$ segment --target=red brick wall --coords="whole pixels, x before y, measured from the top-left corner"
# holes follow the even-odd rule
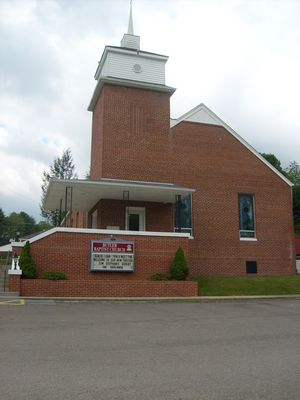
[[[71,281],[51,281],[39,279],[33,280],[23,279],[21,282],[21,296],[41,296],[64,297],[68,296],[97,297],[186,297],[197,296],[197,283],[190,281],[179,282],[173,281],[160,282],[146,281],[132,281],[122,280],[122,282],[113,280],[105,281],[93,281],[89,280]]]
[[[20,293],[21,277],[20,275],[8,275],[8,281],[9,291],[12,292]]]
[[[291,195],[291,188],[285,183],[251,152],[222,127],[185,122],[178,125],[172,129],[174,149],[172,156],[174,166],[177,155],[181,154],[181,169],[177,177],[188,186],[194,187],[196,191],[193,197],[193,220],[195,240],[190,243],[190,262],[193,273],[204,275],[245,275],[245,261],[257,261],[259,275],[295,274],[295,261],[293,255],[293,229]],[[251,242],[239,241],[238,193],[254,193],[257,242]],[[194,174],[189,173],[193,168]]]
[[[188,260],[188,247],[189,239],[185,238],[156,237],[142,236],[115,236],[119,239],[133,241],[135,245],[135,271],[130,273],[100,272],[90,272],[90,241],[108,237],[107,235],[86,233],[73,233],[59,232],[31,243],[31,254],[36,264],[39,275],[44,271],[52,270],[65,272],[67,280],[58,282],[40,279],[33,280],[27,279],[21,279],[21,295],[26,296],[116,296],[126,297],[130,296],[137,297],[158,296],[162,297],[169,296],[197,296],[197,284],[193,282],[157,282],[149,281],[150,276],[157,272],[168,272],[169,266],[179,246],[183,248]],[[10,290],[16,289],[15,280],[10,280]]]
[[[193,199],[193,226],[194,240],[190,244],[190,263],[193,274],[210,275],[245,275],[245,261],[257,261],[259,274],[263,275],[295,273],[291,192],[291,188],[224,128],[220,126],[183,122],[169,130],[169,95],[151,91],[113,86],[105,86],[95,110],[93,132],[101,131],[103,148],[103,155],[99,149],[92,157],[93,170],[97,170],[96,164],[102,164],[102,177],[151,181],[172,182],[196,189]],[[255,198],[255,207],[257,242],[243,242],[239,240],[238,193],[253,193]]]
[[[103,141],[103,132],[104,110],[104,96],[102,95],[99,99],[96,105],[95,109],[93,113],[92,129],[91,152],[90,179],[95,180],[102,178],[102,163]],[[104,86],[102,94],[103,92],[104,94],[105,88]]]
[[[98,210],[97,217],[98,229],[105,229],[109,226],[119,226],[121,230],[125,230],[125,223],[126,207],[145,207],[145,225],[147,231],[160,232],[173,232],[173,204],[167,204],[151,202],[128,201],[116,200],[110,200],[104,199],[99,201],[89,214],[91,215],[96,209]]]
[[[93,122],[91,164],[91,179],[112,178],[169,182],[168,167],[168,160],[161,157],[162,154],[167,154],[170,146],[168,141],[170,114],[169,94],[152,91],[108,85],[105,84],[93,114]]]
[[[144,236],[121,236],[115,235],[116,238],[135,242],[135,272],[90,272],[90,241],[108,237],[108,235],[99,234],[71,233],[59,232],[32,243],[31,244],[31,254],[37,266],[38,273],[51,270],[59,271],[63,271],[69,280],[142,280],[147,279],[153,274],[157,272],[167,272],[170,264],[177,250],[180,245],[184,250],[188,260],[188,249],[189,239],[185,238],[156,237]]]
[[[65,223],[64,226],[67,227],[83,228],[87,228],[88,223],[87,218],[87,214],[86,212],[78,211],[71,211],[67,218]]]

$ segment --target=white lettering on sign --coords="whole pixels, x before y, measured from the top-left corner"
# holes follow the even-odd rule
[[[100,254],[92,254],[92,270],[106,270],[108,271],[113,270],[132,271],[134,264],[134,259],[132,254],[117,255],[115,254]]]

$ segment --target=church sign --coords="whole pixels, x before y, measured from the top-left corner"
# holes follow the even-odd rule
[[[91,241],[91,261],[90,270],[93,271],[122,272],[134,272],[134,242],[130,242],[121,240],[105,239],[99,240]]]

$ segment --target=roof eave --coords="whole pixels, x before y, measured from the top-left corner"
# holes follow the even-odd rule
[[[106,84],[128,87],[137,88],[147,90],[152,90],[167,93],[171,96],[176,90],[175,88],[164,85],[155,84],[147,82],[141,81],[137,81],[124,79],[111,77],[104,77],[99,79],[96,86],[90,102],[88,107],[88,111],[94,111],[94,110],[103,87]]]

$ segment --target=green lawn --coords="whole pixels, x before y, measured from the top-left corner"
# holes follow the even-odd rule
[[[292,275],[294,276],[270,277],[201,277],[203,276],[196,277],[192,277],[192,280],[198,281],[199,295],[202,296],[228,296],[251,295],[283,295],[300,294],[300,275]]]

